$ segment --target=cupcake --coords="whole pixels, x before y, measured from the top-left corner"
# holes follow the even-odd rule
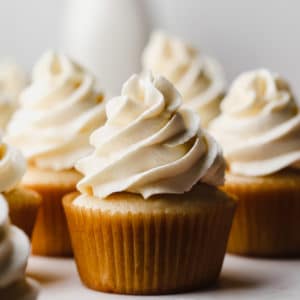
[[[164,76],[174,84],[181,94],[183,98],[183,106],[192,109],[200,115],[202,127],[207,127],[208,123],[220,113],[219,105],[224,95],[225,89],[225,85],[224,74],[222,68],[216,60],[210,57],[204,55],[200,55],[198,51],[185,43],[176,37],[168,36],[162,32],[158,31],[153,33],[142,57],[143,70],[150,70],[155,74]]]
[[[4,60],[0,62],[0,131],[4,131],[13,113],[16,109],[18,105],[18,97],[21,91],[26,85],[26,77],[25,73],[15,62],[8,60]]]
[[[37,299],[37,293],[38,291],[36,286],[29,286],[25,278],[25,270],[30,250],[30,245],[29,240],[22,230],[10,224],[8,216],[8,206],[2,194],[0,194],[0,268],[0,299],[29,300]]]
[[[35,192],[23,187],[19,186],[26,169],[26,162],[19,150],[5,143],[0,138],[0,193],[5,197],[8,202],[10,210],[10,217],[13,224],[19,227],[31,238],[33,228],[41,201],[40,196]]]
[[[65,56],[52,52],[46,52],[35,66],[31,85],[23,91],[20,97],[20,107],[14,115],[7,129],[7,140],[22,149],[28,164],[28,170],[22,181],[23,187],[29,187],[42,195],[43,202],[38,214],[37,221],[33,234],[32,247],[34,254],[54,256],[64,256],[71,255],[72,251],[66,221],[62,205],[62,196],[76,190],[76,185],[81,176],[74,168],[74,163],[80,158],[90,153],[92,149],[88,141],[90,133],[104,122],[105,116],[102,95],[94,90],[94,77],[88,72]]]
[[[233,224],[228,248],[229,252],[245,255],[262,256],[300,256],[300,236],[298,232],[300,225],[300,117],[299,108],[286,81],[280,76],[264,69],[243,73],[235,80],[221,106],[222,112],[220,116],[211,123],[210,130],[223,147],[225,158],[228,164],[228,171],[226,175],[225,191],[235,194],[238,198],[239,204]]]
[[[77,266],[82,282],[89,288],[101,291],[128,294],[162,294],[197,289],[210,284],[217,279],[221,269],[235,206],[230,197],[215,187],[223,183],[225,166],[220,147],[208,134],[199,128],[199,117],[187,108],[180,111],[181,97],[172,84],[162,77],[141,77],[134,75],[124,84],[121,96],[111,99],[106,106],[107,121],[104,126],[94,131],[90,139],[95,152],[77,162],[76,167],[84,176],[78,184],[79,194],[71,194],[63,198]]]

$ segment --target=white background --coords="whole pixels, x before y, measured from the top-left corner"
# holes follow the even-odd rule
[[[143,0],[148,8],[150,18],[155,27],[162,27],[174,33],[179,35],[198,46],[205,52],[215,56],[223,63],[229,80],[242,71],[264,66],[280,73],[290,79],[296,93],[300,95],[300,87],[299,83],[300,73],[300,2],[296,0],[253,0],[249,1],[233,0]],[[0,56],[13,56],[28,69],[41,53],[47,48],[59,48],[61,44],[61,27],[63,16],[64,0],[1,0],[0,7]]]

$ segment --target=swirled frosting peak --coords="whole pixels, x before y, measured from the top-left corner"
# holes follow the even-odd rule
[[[190,190],[196,183],[201,182],[216,186],[223,183],[224,175],[224,162],[220,148],[216,142],[204,131],[199,128],[199,117],[193,112],[187,109],[178,110],[181,104],[181,96],[169,81],[161,77],[144,76],[133,75],[124,85],[120,96],[109,101],[106,106],[107,121],[104,126],[93,132],[90,141],[95,148],[94,153],[78,162],[76,166],[85,176],[78,184],[78,189],[84,194],[88,194],[103,198],[115,192],[125,191],[142,194],[145,199],[155,194],[170,193],[183,193]]]
[[[17,108],[18,104],[18,97],[21,91],[26,85],[26,77],[25,73],[20,66],[19,66],[14,62],[10,60],[4,60],[0,62],[0,130],[5,130],[7,124],[11,117],[13,113]]]
[[[26,163],[24,158],[20,151],[14,147],[10,145],[5,143],[0,139],[0,193],[9,191],[19,184],[26,170]]]
[[[228,162],[231,172],[242,175],[251,176],[262,176],[274,173],[288,167],[294,167],[300,164],[300,115],[299,108],[287,83],[278,75],[264,69],[260,69],[241,74],[233,83],[228,94],[223,101],[221,105],[222,114],[211,123],[210,130],[223,147],[225,157]]]
[[[33,77],[32,84],[21,94],[20,101],[21,106],[14,116],[8,127],[7,139],[13,144],[18,146],[23,152],[29,163],[41,168],[59,170],[72,168],[78,159],[88,154],[91,150],[88,141],[90,133],[96,128],[103,124],[105,120],[104,106],[102,102],[102,96],[95,91],[94,79],[92,75],[67,57],[50,51],[44,54],[33,70]]]
[[[174,84],[181,94],[183,98],[183,105],[192,109],[200,114],[202,125],[206,127],[209,122],[219,114],[219,107],[220,101],[223,96],[225,88],[225,83],[223,71],[219,63],[210,57],[200,55],[196,50],[177,38],[169,36],[160,31],[152,33],[149,43],[144,52],[142,60],[143,68],[151,71],[155,74],[164,76]]]
[[[14,284],[21,280],[24,280],[25,276],[25,269],[30,251],[30,244],[28,239],[24,232],[14,226],[10,225],[8,217],[8,206],[4,197],[0,193],[0,295],[8,294],[5,289],[10,288],[15,289]],[[15,297],[10,299],[20,299]],[[0,299],[9,299],[4,297]],[[28,297],[23,299],[29,299]]]

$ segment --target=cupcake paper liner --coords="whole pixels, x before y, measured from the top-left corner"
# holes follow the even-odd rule
[[[281,179],[279,175],[273,178],[269,178],[265,181],[238,182],[234,180],[227,181],[224,190],[237,196],[238,200],[238,206],[233,223],[228,245],[228,251],[237,254],[251,256],[274,257],[287,257],[300,256],[300,236],[299,232],[300,224],[300,175],[297,177],[292,177],[289,181],[286,176]]]
[[[71,189],[66,190],[65,188],[53,187],[49,188],[36,187],[32,186],[34,190],[39,192],[43,199],[42,204],[38,212],[37,218],[32,237],[32,253],[36,255],[47,256],[72,256],[73,253],[65,216],[62,204],[62,198],[70,192],[75,191],[75,186]]]
[[[37,255],[48,256],[72,256],[72,249],[66,219],[63,208],[62,199],[65,195],[76,190],[76,185],[81,176],[78,172],[73,169],[58,171],[39,169],[30,165],[22,181],[22,185],[39,193],[42,198],[42,204],[39,209],[35,226],[33,231],[32,242],[32,253]]]
[[[87,208],[71,205],[77,194],[72,194],[64,197],[64,205],[66,213],[77,266],[81,280],[89,288],[101,291],[128,294],[163,294],[194,290],[213,283],[218,278],[223,262],[229,232],[235,207],[221,202],[211,205],[210,209],[197,210],[193,212],[178,211],[144,212],[119,212],[113,213],[99,209]]]
[[[41,204],[41,198],[39,194],[31,190],[23,188],[18,187],[4,194],[9,206],[9,214],[11,222],[25,232],[29,238],[31,238],[38,211]]]

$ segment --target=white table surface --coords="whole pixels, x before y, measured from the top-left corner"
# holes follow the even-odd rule
[[[215,286],[205,290],[191,293],[162,296],[125,296],[96,292],[88,289],[82,285],[78,277],[74,261],[71,259],[59,259],[53,258],[31,257],[29,261],[27,272],[29,278],[34,279],[40,283],[40,289],[39,300],[75,300],[136,299],[175,299],[173,300],[198,299],[204,300],[213,299],[231,300],[240,299],[265,299],[296,300],[300,299],[300,260],[275,260],[244,258],[235,256],[227,255],[225,259],[223,270],[219,281]]]

